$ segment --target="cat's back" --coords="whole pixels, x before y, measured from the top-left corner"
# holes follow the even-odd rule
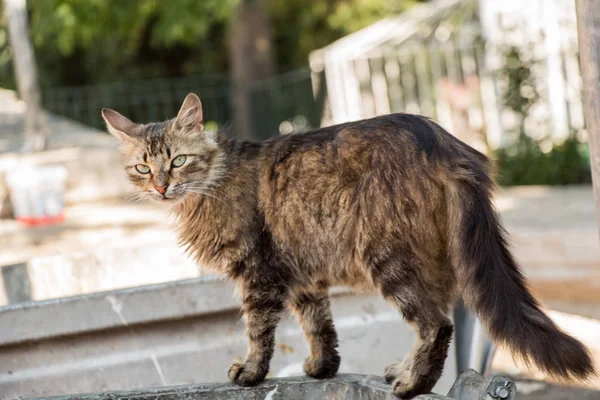
[[[312,179],[317,183],[327,177],[336,176],[346,182],[355,181],[361,175],[373,168],[387,168],[391,166],[414,169],[414,167],[429,168],[441,162],[447,164],[450,159],[468,152],[477,152],[455,138],[426,117],[408,114],[390,114],[388,115],[321,128],[310,132],[279,136],[263,143],[262,169],[267,183],[276,185],[280,180],[295,179]]]
[[[408,151],[415,148],[431,155],[436,147],[438,134],[435,130],[436,125],[426,117],[411,114],[395,113],[357,121],[334,125],[307,132],[279,136],[264,142],[264,148],[273,156],[272,163],[280,162],[294,153],[299,153],[318,150],[324,150],[330,145],[336,150],[349,146],[359,149],[364,146],[375,146],[379,144],[388,144],[392,143],[403,144]]]

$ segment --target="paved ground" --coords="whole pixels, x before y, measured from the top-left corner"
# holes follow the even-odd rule
[[[535,381],[527,381],[517,381],[517,399],[520,400],[600,400],[600,391],[594,390],[569,387],[563,387],[556,385],[549,384],[545,382]]]
[[[497,205],[509,233],[516,256],[532,283],[532,287],[537,296],[549,307],[566,312],[572,312],[600,320],[600,243],[591,186],[547,187],[536,187],[532,186],[504,189],[497,198]]]

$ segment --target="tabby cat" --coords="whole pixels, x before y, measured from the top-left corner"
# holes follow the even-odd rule
[[[204,131],[202,105],[197,95],[188,94],[176,118],[160,123],[137,124],[113,110],[101,110],[110,133],[121,140],[126,172],[142,196],[170,207],[176,216],[181,241],[198,263],[235,281],[241,296],[249,344],[245,362],[234,362],[228,370],[229,380],[244,386],[256,385],[265,379],[274,350],[275,329],[286,306],[298,317],[312,352],[303,365],[305,373],[320,380],[334,376],[341,364],[327,290],[334,284],[377,291],[400,312],[417,333],[418,340],[404,361],[386,367],[385,377],[399,398],[410,398],[431,390],[441,375],[454,328],[447,315],[460,294],[482,320],[492,338],[555,377],[586,379],[595,372],[590,356],[582,344],[562,331],[542,312],[508,248],[506,236],[491,202],[493,186],[490,161],[425,117],[405,114],[395,114],[318,129],[311,132],[275,137],[260,143],[228,139],[224,134]]]

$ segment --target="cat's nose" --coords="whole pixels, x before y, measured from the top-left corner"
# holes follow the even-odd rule
[[[159,193],[164,195],[166,193],[168,186],[169,185],[164,185],[166,186],[154,186],[155,188]]]

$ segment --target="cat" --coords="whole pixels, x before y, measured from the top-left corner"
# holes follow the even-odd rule
[[[204,130],[201,99],[191,92],[185,99],[176,118],[160,123],[136,124],[114,110],[101,110],[109,132],[121,141],[126,173],[142,197],[169,206],[176,216],[181,242],[198,263],[230,278],[239,290],[249,343],[245,362],[234,362],[227,373],[230,380],[244,386],[256,385],[265,379],[274,350],[275,329],[286,306],[298,317],[311,350],[304,364],[305,374],[318,379],[334,377],[339,367],[338,341],[330,309],[328,290],[332,285],[343,285],[362,290],[376,290],[400,312],[417,333],[418,341],[403,361],[386,367],[385,377],[397,397],[408,399],[431,390],[441,375],[454,328],[447,315],[459,296],[481,319],[493,339],[552,375],[565,378],[585,379],[595,373],[589,353],[580,342],[564,333],[546,316],[528,290],[526,281],[508,248],[506,235],[491,202],[493,188],[492,167],[487,157],[455,138],[428,118],[406,114],[394,114],[273,138],[260,143],[229,139],[222,133]]]

